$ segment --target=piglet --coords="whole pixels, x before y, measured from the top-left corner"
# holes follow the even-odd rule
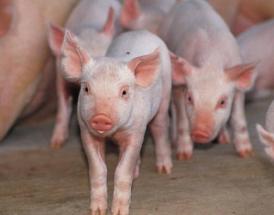
[[[157,34],[158,32],[159,27],[162,21],[165,17],[173,5],[176,1],[177,0],[124,0],[124,2],[121,11],[120,19],[121,23],[124,28],[133,30],[134,29],[145,29]]]
[[[242,57],[244,62],[258,62],[256,69],[257,76],[254,87],[253,87],[251,92],[248,95],[248,99],[253,100],[257,98],[267,97],[273,93],[274,85],[274,58],[273,60],[274,52],[274,21],[273,19],[266,22],[256,25],[238,36],[237,39],[239,44]]]
[[[274,102],[272,102],[266,114],[266,123],[265,121],[266,131],[261,125],[257,124],[257,126],[256,126],[260,141],[264,144],[266,154],[274,161],[274,125],[273,121],[274,117]]]
[[[118,18],[120,7],[120,3],[115,0],[81,0],[70,16],[66,24],[66,28],[72,31],[79,39],[80,44],[87,49],[92,56],[103,56],[111,42],[113,37],[120,32],[121,29],[119,25]],[[68,83],[60,76],[60,72],[57,72],[57,85],[58,107],[56,122],[51,140],[51,148],[57,149],[61,147],[67,139],[69,134],[69,124],[72,107],[72,94],[71,90],[72,86]],[[51,49],[56,57],[57,66],[57,70],[60,70],[60,61],[61,47],[64,37],[64,29],[52,24],[49,29],[49,34],[48,38]]]
[[[226,143],[230,140],[226,127],[227,122],[231,117],[231,123],[234,134],[234,140],[236,149],[240,156],[245,157],[249,155],[252,149],[246,124],[244,108],[244,91],[248,89],[252,86],[254,64],[242,64],[239,49],[235,39],[224,22],[205,0],[187,0],[182,2],[177,2],[171,10],[167,18],[163,24],[160,34],[170,49],[175,54],[171,54],[173,65],[173,81],[174,85],[173,96],[177,119],[177,135],[176,142],[178,159],[188,159],[192,157],[193,147],[192,141],[199,143],[207,143],[213,140],[219,135],[219,139],[221,143]]]
[[[156,161],[156,166],[159,173],[170,173],[172,168],[171,153],[168,135],[168,111],[171,87],[171,65],[168,51],[166,46],[157,36],[145,31],[132,31],[121,35],[114,39],[107,52],[105,57],[93,58],[76,37],[66,31],[61,58],[62,72],[65,79],[71,82],[79,82],[81,86],[78,102],[78,119],[81,131],[81,136],[89,164],[91,202],[90,207],[93,214],[105,214],[107,207],[107,169],[104,159],[104,143],[106,139],[112,139],[120,146],[120,159],[115,172],[112,214],[117,215],[125,215],[129,213],[129,208],[133,178],[139,175],[139,166],[140,152],[146,128],[148,124],[155,143]]]

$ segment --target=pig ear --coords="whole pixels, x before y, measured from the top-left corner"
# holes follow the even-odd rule
[[[184,78],[192,72],[192,67],[187,61],[171,52],[170,51],[170,56],[172,67],[172,79],[173,85],[177,86],[186,84],[186,79]]]
[[[124,28],[130,28],[132,22],[138,19],[138,18],[141,14],[140,7],[138,0],[124,0],[124,3],[121,10],[120,20],[121,24]]]
[[[135,58],[130,61],[127,65],[134,74],[136,79],[136,83],[140,86],[145,87],[147,87],[151,85],[155,79],[160,67],[160,52],[159,48],[157,48],[150,54],[138,57]]]
[[[115,19],[115,15],[113,7],[110,7],[108,12],[108,16],[104,26],[103,25],[102,33],[103,33],[111,37],[113,36],[115,32],[114,23]]]
[[[246,64],[238,65],[229,69],[227,69],[226,68],[225,73],[230,81],[232,81],[236,84],[236,88],[237,88],[240,90],[247,90],[251,88],[253,84],[255,77],[255,70],[256,64],[252,63],[248,64]]]
[[[264,144],[265,148],[264,149],[267,155],[274,160],[274,134],[271,133],[265,130],[262,126],[257,124],[256,126],[260,141]]]
[[[63,43],[64,37],[64,29],[56,25],[50,24],[49,23],[48,34],[48,39],[49,45],[51,49],[56,56],[60,56],[61,52],[61,48]]]
[[[62,48],[62,60],[61,58],[62,71],[65,79],[72,82],[76,82],[79,81],[83,67],[91,59],[86,51],[82,49],[79,45],[79,43],[76,37],[72,35],[69,31],[66,31]]]

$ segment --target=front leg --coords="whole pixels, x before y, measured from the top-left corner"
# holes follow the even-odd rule
[[[131,189],[134,176],[135,169],[138,162],[140,156],[140,152],[143,140],[144,135],[144,131],[139,133],[136,135],[130,135],[119,140],[118,141],[119,145],[123,145],[123,148],[120,161],[119,162],[115,172],[114,186],[114,190],[112,208],[112,215],[129,215],[129,208],[131,197]]]
[[[192,157],[193,149],[193,144],[192,140],[190,136],[190,132],[189,123],[186,112],[186,106],[184,93],[184,89],[178,88],[179,89],[174,89],[173,94],[173,98],[176,110],[177,122],[177,141],[176,139],[177,152],[176,156],[178,160],[187,160],[191,158]]]
[[[218,142],[221,144],[227,144],[231,142],[230,137],[229,131],[228,130],[226,126],[223,128],[222,128],[219,134],[218,138]]]
[[[245,94],[239,91],[236,91],[236,94],[235,94],[233,106],[231,120],[231,124],[234,135],[234,141],[236,150],[239,154],[242,157],[246,157],[250,155],[251,155],[252,151],[252,145],[251,145],[248,131],[247,126],[246,118],[245,117],[244,104]]]
[[[55,125],[52,136],[50,145],[52,149],[57,149],[61,148],[67,139],[69,134],[69,123],[71,115],[72,109],[72,96],[70,93],[69,87],[65,80],[61,76],[59,72],[57,72],[57,78],[56,82],[57,86],[57,101],[58,99],[57,113]]]
[[[81,130],[81,135],[86,154],[88,159],[89,167],[90,194],[90,205],[91,215],[105,215],[107,210],[107,170],[106,165],[104,159],[104,141],[105,140],[93,137],[89,132],[85,130]]]

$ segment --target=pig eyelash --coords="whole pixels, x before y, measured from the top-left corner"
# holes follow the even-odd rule
[[[224,96],[220,98],[217,104],[216,109],[222,109],[226,107],[227,102],[227,98],[228,97]]]

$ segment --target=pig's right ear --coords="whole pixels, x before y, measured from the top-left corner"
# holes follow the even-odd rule
[[[142,87],[147,87],[151,85],[157,77],[157,73],[159,72],[160,64],[160,53],[159,48],[157,48],[150,54],[138,57],[135,58],[130,61],[127,65],[132,72],[134,73],[137,85],[141,86]]]
[[[76,37],[72,35],[69,31],[65,32],[64,40],[61,51],[62,56],[61,57],[61,62],[63,75],[66,80],[73,82],[78,82],[81,76],[82,71],[84,66],[88,63],[89,60],[92,60],[89,56],[87,52],[81,48],[78,41]]]
[[[48,38],[49,46],[53,52],[55,56],[60,56],[61,52],[61,48],[63,43],[64,37],[64,29],[56,25],[50,24],[49,23],[48,32]]]
[[[171,52],[169,52],[170,57],[171,61],[172,69],[172,82],[174,86],[186,85],[186,76],[190,74],[192,71],[192,67],[187,61]]]
[[[274,134],[271,133],[265,130],[261,125],[257,124],[256,127],[259,137],[260,141],[266,146],[268,147],[270,146],[274,147]]]
[[[113,36],[115,32],[115,28],[114,24],[115,18],[115,13],[113,7],[110,7],[108,12],[108,16],[106,21],[103,27],[102,32],[103,33],[108,36],[113,37]]]
[[[131,28],[131,24],[139,18],[141,14],[139,2],[138,0],[124,0],[124,2],[121,10],[120,21],[121,25],[125,28]]]

